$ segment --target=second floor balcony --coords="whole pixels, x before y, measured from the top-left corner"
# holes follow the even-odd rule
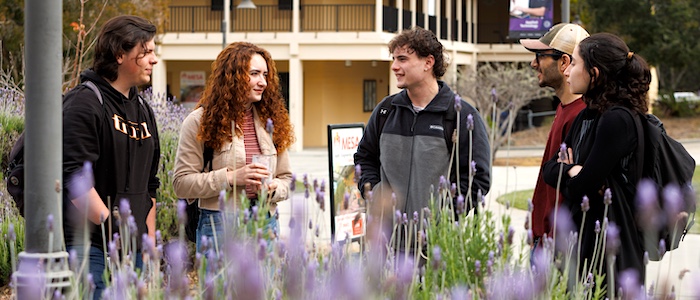
[[[299,32],[371,32],[375,31],[392,32],[397,32],[401,17],[401,28],[408,29],[412,24],[413,12],[408,10],[400,11],[395,7],[383,6],[381,12],[381,21],[377,21],[376,5],[350,4],[338,5],[299,5]],[[232,9],[230,13],[230,32],[293,32],[293,11],[276,5],[258,5],[256,9]],[[223,10],[206,6],[170,6],[170,19],[165,29],[168,33],[188,32],[192,33],[223,32],[222,21],[224,15]],[[430,15],[426,18],[424,13],[415,11],[415,25],[428,29],[439,35],[441,39],[458,41],[469,42],[469,32],[474,30],[474,25],[465,21],[460,22],[443,17],[439,18],[440,25],[438,30],[438,17]],[[461,25],[461,36],[458,34]]]

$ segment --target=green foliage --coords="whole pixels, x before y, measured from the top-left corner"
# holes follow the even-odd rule
[[[3,180],[0,184],[0,287],[9,283],[13,265],[12,260],[16,261],[18,254],[24,250],[24,220],[14,206],[12,199],[4,192],[5,188],[5,184]],[[10,223],[14,227],[15,240],[10,240],[9,233]]]
[[[700,40],[700,8],[695,0],[668,0],[640,1],[631,6],[628,0],[580,0],[584,25],[593,33],[598,32],[610,32],[621,36],[629,46],[631,50],[641,55],[652,65],[657,67],[660,83],[660,90],[670,91],[685,90],[696,90],[700,88],[698,67],[700,58],[700,44],[694,41]]]
[[[659,116],[670,117],[690,117],[697,116],[700,112],[700,102],[695,101],[679,100],[674,98],[673,94],[661,94],[659,98],[654,103],[653,110],[654,114]]]
[[[158,177],[160,179],[161,185],[157,192],[157,197],[156,201],[157,205],[157,228],[160,230],[164,240],[169,240],[174,237],[177,237],[178,228],[177,221],[177,197],[174,192],[172,184],[172,174],[174,167],[175,156],[177,149],[178,136],[176,132],[167,131],[160,133],[161,161],[161,167],[159,168]]]
[[[504,194],[500,196],[495,200],[502,205],[508,205],[516,209],[523,210],[528,210],[528,203],[531,199],[535,189],[529,189],[525,190],[514,191]]]

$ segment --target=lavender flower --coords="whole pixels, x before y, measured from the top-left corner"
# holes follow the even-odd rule
[[[559,159],[563,161],[566,161],[568,158],[567,146],[566,143],[562,143],[560,146],[559,153]]]
[[[584,213],[588,211],[590,208],[590,201],[588,197],[584,195],[583,198],[581,205],[581,208]]]
[[[454,107],[457,112],[461,111],[462,107],[462,101],[461,97],[457,94],[455,92],[454,103]]]
[[[124,218],[128,218],[131,214],[130,204],[128,199],[122,198],[120,201],[120,207],[119,212],[121,217]]]
[[[458,214],[462,214],[463,213],[465,208],[465,200],[463,196],[462,195],[458,195],[456,201],[456,211]]]
[[[413,214],[413,222],[417,224],[418,223],[419,215],[417,211],[414,211]]]
[[[186,209],[188,204],[187,204],[186,200],[179,200],[177,205],[177,209],[178,223],[184,226],[187,222],[187,214]]]
[[[476,161],[471,161],[470,166],[470,175],[472,175],[472,176],[476,173],[477,169],[477,165]]]
[[[601,230],[601,224],[599,220],[596,220],[595,223],[595,228],[594,230],[596,234],[599,234]]]
[[[469,131],[473,131],[474,129],[474,118],[472,114],[468,114],[466,124],[466,129]]]
[[[432,258],[431,265],[435,270],[439,269],[442,263],[441,250],[442,249],[438,246],[434,246],[433,249],[432,254]]]
[[[670,228],[675,228],[678,216],[678,214],[682,211],[683,197],[680,189],[677,185],[673,184],[668,184],[663,190],[664,210],[666,213],[666,218]]]
[[[612,194],[610,188],[606,188],[604,192],[604,204],[606,205],[610,205],[612,202]]]
[[[475,263],[475,275],[478,277],[482,276],[481,275],[481,261],[477,260]]]
[[[266,131],[270,134],[272,134],[274,130],[274,127],[272,119],[268,118],[266,124]]]
[[[632,269],[628,269],[621,272],[619,280],[620,289],[622,290],[622,295],[624,295],[624,299],[637,299],[644,298],[639,295],[641,285],[639,281],[639,275],[636,270]]]
[[[53,214],[49,214],[47,217],[47,228],[49,232],[53,232],[54,228],[54,219]]]
[[[296,174],[293,173],[291,178],[290,187],[290,192],[293,193],[295,191],[297,182]]]
[[[620,232],[618,227],[613,223],[609,223],[607,228],[606,239],[606,252],[610,255],[615,255],[620,246]]]
[[[659,244],[659,259],[663,258],[666,252],[666,244],[664,239],[660,239]]]

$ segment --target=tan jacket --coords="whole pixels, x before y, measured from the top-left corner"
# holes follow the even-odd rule
[[[232,143],[228,142],[219,150],[214,151],[212,166],[212,171],[202,173],[204,144],[197,139],[200,122],[203,112],[203,108],[199,108],[188,115],[181,126],[180,135],[175,162],[173,185],[177,197],[191,199],[200,198],[199,207],[211,210],[219,210],[218,198],[222,190],[231,191],[226,175],[228,166],[231,169],[237,169],[245,166],[246,155],[243,138],[234,135]],[[254,109],[254,124],[258,141],[262,154],[277,154],[276,169],[273,180],[278,184],[270,201],[270,211],[274,212],[278,201],[288,199],[292,174],[290,167],[289,157],[287,151],[277,153],[270,136],[265,129],[265,125],[260,121],[256,110]],[[236,186],[236,193],[240,195],[245,186]]]

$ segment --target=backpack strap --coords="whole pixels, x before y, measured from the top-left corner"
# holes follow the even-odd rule
[[[103,103],[103,98],[101,92],[97,86],[91,81],[87,81],[87,80],[82,84],[92,90],[96,95],[101,105],[105,104]]]
[[[638,146],[636,152],[634,163],[630,165],[630,170],[632,173],[637,175],[637,181],[641,180],[643,176],[644,169],[645,145],[645,134],[644,127],[642,122],[646,122],[646,117],[638,114],[633,113],[632,111],[625,107],[623,107],[632,117],[635,123],[638,141]],[[641,119],[644,118],[644,120]]]
[[[457,120],[457,113],[454,105],[448,105],[448,109],[443,119],[444,138],[445,138],[449,152],[453,147],[453,134],[455,133]]]

